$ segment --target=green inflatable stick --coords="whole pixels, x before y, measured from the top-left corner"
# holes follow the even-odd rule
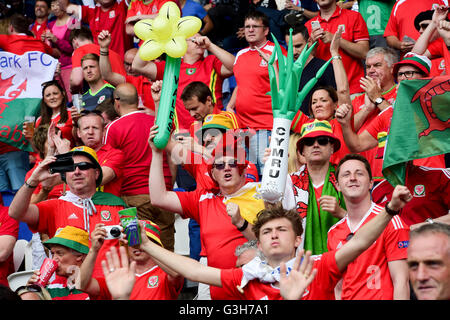
[[[161,91],[161,96],[157,114],[155,124],[158,124],[158,133],[154,138],[153,142],[158,149],[164,149],[167,144],[173,129],[173,122],[175,114],[175,108],[179,78],[179,73],[181,62],[181,58],[173,58],[167,55],[166,62],[164,71],[163,84]]]
[[[170,137],[173,127],[173,121],[175,114],[175,105],[179,80],[179,75],[181,62],[181,58],[185,53],[187,49],[186,39],[194,35],[200,30],[202,23],[200,19],[192,16],[180,17],[181,12],[178,6],[174,2],[170,1],[164,4],[160,9],[158,15],[153,19],[145,19],[141,20],[135,24],[134,29],[136,36],[145,41],[138,50],[139,58],[145,61],[153,60],[159,57],[163,52],[167,54],[160,100],[156,120],[158,127],[158,132],[154,139],[155,146],[160,149],[164,149]]]

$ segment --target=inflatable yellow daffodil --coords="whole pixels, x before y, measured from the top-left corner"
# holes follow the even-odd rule
[[[187,49],[186,39],[194,35],[200,30],[202,23],[199,18],[192,16],[187,16],[180,19],[180,8],[173,2],[171,1],[164,4],[161,8],[158,15],[155,19],[144,19],[136,23],[134,27],[135,35],[144,42],[139,49],[140,58],[145,61],[154,60],[164,53],[174,58],[179,58],[183,56]]]
[[[160,101],[155,123],[158,125],[158,132],[153,140],[156,147],[160,149],[164,149],[168,142],[176,120],[175,101],[176,101],[181,61],[181,57],[186,53],[187,47],[186,39],[196,34],[200,29],[202,24],[201,20],[196,17],[188,16],[180,18],[180,9],[174,2],[170,1],[165,3],[160,9],[159,13],[155,19],[143,19],[136,23],[134,27],[135,35],[144,41],[138,51],[139,56],[142,60],[147,61],[153,60],[159,57],[163,52],[167,54]]]

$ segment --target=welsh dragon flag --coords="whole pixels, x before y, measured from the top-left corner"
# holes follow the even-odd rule
[[[450,152],[450,76],[440,76],[435,78],[420,80],[405,80],[401,82],[398,91],[384,155],[383,174],[392,185],[405,184],[406,161],[444,154]]]
[[[41,84],[45,82],[53,79],[54,74],[58,61],[45,53],[34,51],[27,52],[22,55],[18,55],[4,51],[0,53],[0,141],[25,151],[33,151],[27,140],[23,138],[22,131],[22,127],[25,116],[38,116],[40,112],[40,103],[42,96]]]

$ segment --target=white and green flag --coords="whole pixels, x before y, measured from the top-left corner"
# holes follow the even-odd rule
[[[38,116],[40,112],[40,103],[42,96],[41,84],[45,82],[53,79],[58,61],[52,57],[44,53],[35,51],[30,51],[22,55],[18,55],[8,52],[0,52],[0,141],[18,148],[25,151],[32,151],[28,141],[22,136],[22,127],[25,116]]]

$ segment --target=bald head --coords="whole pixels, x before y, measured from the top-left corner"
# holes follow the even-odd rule
[[[133,76],[139,76],[132,68],[132,63],[138,51],[138,49],[136,48],[132,48],[128,50],[127,50],[124,55],[124,63],[125,69],[127,74]]]
[[[138,104],[138,94],[136,89],[134,85],[130,83],[122,83],[117,86],[114,92],[114,98],[120,102],[121,106],[125,106],[124,107],[128,106],[133,107],[133,106],[137,108]]]
[[[128,58],[132,60],[133,60],[138,51],[138,49],[136,48],[132,48],[128,50],[127,50],[124,55],[125,60],[127,60],[127,58]]]

